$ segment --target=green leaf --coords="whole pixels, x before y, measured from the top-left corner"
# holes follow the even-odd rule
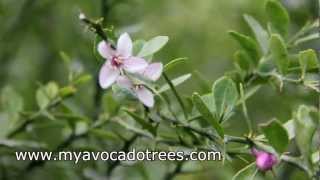
[[[181,84],[187,80],[191,77],[191,76],[190,72],[189,74],[186,74],[172,80],[171,81],[175,87],[176,86],[177,86]],[[167,84],[166,84],[162,86],[158,89],[159,94],[160,93],[164,92],[170,89],[170,86]]]
[[[139,135],[141,135],[148,138],[153,139],[153,135],[147,131],[140,129],[136,127],[135,127],[127,122],[123,120],[118,120],[117,123],[118,123],[122,126],[128,130],[133,132]]]
[[[169,70],[182,63],[185,63],[187,59],[188,58],[183,57],[185,58],[177,58],[172,60],[164,66],[164,70],[162,71],[167,72]]]
[[[287,71],[289,66],[289,61],[288,54],[285,43],[281,37],[282,36],[276,35],[278,34],[274,34],[271,36],[270,45],[270,49],[272,57],[272,58],[275,62],[278,69],[280,73],[285,74],[286,74]]]
[[[242,70],[246,72],[250,71],[251,67],[251,60],[247,53],[244,51],[241,50],[237,51],[234,55],[234,60],[236,67],[237,67]]]
[[[259,52],[258,47],[256,43],[251,37],[247,36],[244,35],[234,31],[230,31],[229,33],[241,46],[247,53],[251,57],[254,64],[257,64],[259,60]]]
[[[280,34],[284,36],[287,34],[290,20],[289,17],[288,13],[286,10],[279,1],[272,0],[268,0],[266,4],[266,11],[268,18],[272,25]]]
[[[89,129],[89,134],[95,136],[99,138],[101,138],[105,140],[112,140],[116,141],[119,140],[119,137],[115,134],[109,131],[104,130],[100,129]]]
[[[57,96],[59,92],[59,88],[57,84],[53,82],[49,82],[46,86],[43,86],[39,88],[36,92],[36,97],[37,103],[40,109],[44,109],[50,104],[51,100],[52,100]]]
[[[76,85],[80,84],[84,84],[91,80],[92,78],[93,77],[89,74],[84,74],[82,75],[75,80],[74,83]]]
[[[285,152],[289,143],[289,139],[288,134],[286,130],[278,121],[274,120],[269,123],[265,125],[261,126],[262,131],[270,144],[277,152],[281,153]]]
[[[59,52],[60,56],[66,65],[69,65],[71,61],[71,59],[65,52],[61,51]]]
[[[59,90],[59,89],[58,85],[54,82],[49,82],[45,87],[46,95],[51,99],[55,98],[58,94]]]
[[[203,74],[198,71],[194,71],[193,73],[193,77],[195,80],[196,83],[197,81],[198,86],[201,91],[201,92],[206,93],[211,92],[211,84]]]
[[[216,113],[215,112],[215,107],[213,95],[212,93],[207,93],[209,94],[202,95],[201,98],[205,104],[212,114]]]
[[[4,111],[9,115],[10,120],[15,121],[18,119],[19,115],[19,114],[23,109],[24,104],[23,101],[22,97],[10,86],[7,86],[3,88],[1,92],[1,106]]]
[[[213,84],[213,89],[212,91],[214,99],[216,110],[217,115],[219,118],[228,117],[230,112],[232,111],[237,102],[238,98],[238,94],[237,89],[235,83],[229,78],[227,77],[223,77],[219,79]]]
[[[68,86],[61,88],[59,91],[59,96],[64,97],[70,96],[76,93],[77,89],[73,86]]]
[[[156,130],[151,124],[147,122],[142,118],[138,115],[135,114],[135,113],[128,111],[130,110],[125,110],[125,112],[131,116],[134,120],[140,124],[142,128],[148,130],[151,134],[156,135]]]
[[[268,53],[269,41],[269,37],[268,33],[260,24],[257,20],[252,17],[248,15],[244,15],[244,17],[245,21],[246,21],[253,32],[258,42],[263,53],[263,54],[267,54]]]
[[[317,69],[319,68],[319,64],[317,56],[315,51],[311,49],[303,51],[302,50],[299,54],[299,62],[301,67],[302,73],[302,78],[304,78],[305,77],[305,73],[309,70]]]
[[[194,93],[192,97],[193,98],[193,102],[198,111],[199,111],[205,120],[208,121],[217,132],[222,139],[224,136],[224,131],[222,127],[221,127],[219,123],[214,117],[210,110],[202,99],[200,95],[196,93]]]
[[[291,120],[287,121],[287,122],[283,124],[283,126],[286,130],[287,131],[289,140],[293,139],[295,136],[294,124],[294,120]]]
[[[112,86],[112,89],[115,99],[119,101],[128,100],[135,100],[136,98],[134,94],[135,93],[130,90],[126,88],[120,87],[120,86],[115,84],[115,85]]]
[[[307,106],[303,105],[302,105],[298,108],[298,110],[294,119],[295,124],[295,128],[296,142],[302,155],[303,155],[304,159],[308,161],[309,162],[311,161],[311,157],[312,151],[311,153],[312,147],[312,140],[317,128],[317,125],[315,121],[314,122],[310,114],[310,110]]]
[[[255,164],[256,163],[252,163],[248,165],[239,171],[233,176],[232,180],[251,180],[251,179],[253,180],[257,170]]]
[[[13,140],[4,139],[0,140],[0,146],[8,147],[9,148],[26,149],[37,149],[39,150],[45,148],[45,145],[38,142],[33,141],[29,141]]]
[[[136,40],[135,42],[134,40],[133,47],[133,55],[138,55],[138,53],[139,53],[146,42],[145,40]]]
[[[168,42],[169,38],[166,36],[158,36],[154,38],[153,38],[144,44],[144,45],[141,50],[138,54],[139,57],[144,57],[149,56],[157,52],[158,51]]]
[[[317,31],[316,33],[305,36],[298,39],[294,42],[294,45],[299,45],[299,44],[315,40],[320,39],[320,35]]]

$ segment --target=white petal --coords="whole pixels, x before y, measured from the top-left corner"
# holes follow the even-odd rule
[[[132,41],[128,33],[125,33],[121,35],[118,40],[117,45],[117,51],[119,54],[120,55],[124,57],[125,58],[126,58],[132,55],[132,47],[133,49]]]
[[[98,45],[97,49],[100,55],[105,58],[110,60],[115,53],[115,51],[109,46],[111,45],[105,42],[106,41],[101,41]]]
[[[135,93],[136,93],[138,98],[145,106],[149,107],[153,107],[154,105],[154,97],[151,91],[144,87],[141,87],[137,89],[136,88]]]
[[[120,73],[121,72],[117,69],[112,67],[109,62],[106,62],[102,67],[100,70],[99,75],[99,82],[100,86],[104,89],[106,89],[112,85],[116,80],[118,77]]]
[[[130,79],[124,76],[119,76],[117,80],[117,84],[121,87],[128,89],[131,89],[133,86],[133,84],[130,80]]]
[[[143,75],[153,81],[155,81],[159,79],[161,75],[163,68],[163,67],[162,63],[153,63],[148,66],[147,67],[144,72]]]
[[[133,73],[140,72],[145,69],[148,65],[148,63],[142,58],[135,57],[131,57],[127,59],[123,62],[124,69],[129,72]]]

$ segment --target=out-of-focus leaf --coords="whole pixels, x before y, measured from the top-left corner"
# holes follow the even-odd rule
[[[128,130],[129,130],[137,134],[144,136],[144,137],[153,138],[153,135],[147,131],[140,129],[128,123],[123,120],[118,120],[117,122],[122,126]]]
[[[232,180],[247,180],[254,179],[253,175],[254,177],[255,175],[257,170],[255,164],[256,163],[252,163],[248,165],[239,171],[233,176]]]
[[[320,94],[320,76],[316,74],[306,74],[304,78],[303,84],[304,86],[316,91],[317,92],[319,92]]]
[[[223,77],[219,79],[213,84],[213,88],[212,91],[214,99],[216,111],[217,116],[220,118],[226,116],[230,115],[229,114],[233,109],[238,99],[238,94],[237,89],[235,84],[230,78],[226,77]]]
[[[61,88],[59,91],[59,96],[64,97],[65,97],[75,94],[75,92],[78,90],[73,86],[68,86]]]
[[[270,45],[270,50],[272,55],[272,59],[274,60],[280,73],[285,74],[286,74],[287,71],[289,66],[289,61],[288,54],[285,43],[284,42],[280,35],[274,34],[271,36]]]
[[[251,37],[247,36],[244,35],[234,31],[230,31],[229,33],[241,46],[252,59],[253,64],[257,64],[259,60],[259,53],[258,46],[254,40]]]
[[[199,85],[199,89],[203,90],[201,91],[205,93],[211,92],[211,85],[209,81],[207,80],[205,76],[198,71],[194,71],[193,73],[193,77],[195,80]]]
[[[234,61],[236,65],[236,67],[237,67],[245,72],[246,72],[250,71],[251,67],[251,63],[250,58],[246,52],[241,50],[237,51],[234,55]]]
[[[146,42],[145,40],[136,40],[135,42],[134,40],[133,47],[133,55],[138,55],[138,53],[139,53]]]
[[[40,87],[36,92],[36,98],[38,105],[40,109],[44,109],[50,104],[51,100],[52,100],[57,96],[59,92],[59,88],[57,84],[53,82],[49,82],[47,85],[43,86]]]
[[[123,88],[117,85],[113,85],[112,88],[113,93],[115,98],[116,99],[120,101],[127,100],[125,99],[132,100],[136,99],[136,97],[133,91],[130,90],[126,88]]]
[[[15,122],[18,118],[19,117],[19,113],[23,110],[24,105],[22,97],[11,87],[9,86],[7,86],[3,88],[1,92],[1,107],[9,116],[10,120]]]
[[[320,35],[317,31],[316,33],[307,35],[307,36],[302,37],[298,39],[294,42],[295,45],[299,45],[299,44],[315,40],[320,39]]]
[[[283,126],[286,130],[287,131],[289,140],[293,139],[295,136],[294,121],[292,120],[291,120],[287,121],[287,122],[283,124]]]
[[[220,125],[218,121],[213,115],[210,110],[204,102],[199,94],[195,93],[192,97],[193,98],[193,102],[198,111],[200,112],[204,119],[208,121],[216,131],[222,139],[224,136],[224,131],[222,127]]]
[[[270,73],[274,70],[275,66],[272,60],[271,62],[269,58],[265,58],[263,57],[260,61],[260,63],[258,67],[258,72],[261,73],[266,74]]]
[[[164,66],[164,70],[162,71],[167,72],[169,70],[173,68],[179,64],[184,63],[186,62],[187,58],[183,57],[184,58],[177,58],[172,60]]]
[[[257,20],[252,17],[248,15],[244,15],[244,18],[246,22],[247,22],[254,34],[258,42],[263,53],[263,54],[267,54],[268,53],[269,43],[269,37],[268,33],[260,24]]]
[[[301,68],[302,72],[302,76],[303,78],[308,70],[317,69],[319,68],[319,64],[317,56],[315,51],[311,49],[303,51],[302,50],[299,54],[299,61]]]
[[[314,135],[317,128],[317,125],[310,115],[310,110],[307,106],[303,105],[301,105],[298,109],[294,119],[295,124],[295,128],[296,142],[302,155],[307,162],[311,162],[311,152],[312,140]]]
[[[312,162],[315,164],[320,161],[320,152],[318,151],[317,151],[313,153],[312,156]]]
[[[280,34],[284,36],[287,34],[288,30],[289,23],[290,21],[288,13],[286,10],[279,1],[272,0],[268,0],[266,4],[266,12],[268,16],[268,18],[272,25]]]
[[[78,85],[76,84],[84,84],[91,80],[92,78],[93,77],[89,74],[84,74],[82,75],[75,80],[74,83],[74,84]]]
[[[288,134],[286,130],[278,121],[274,120],[269,123],[265,125],[261,126],[262,131],[270,144],[277,152],[281,153],[285,152],[289,143],[289,139]]]
[[[181,84],[187,80],[191,77],[191,76],[190,72],[189,74],[186,74],[174,79],[171,81],[174,86],[177,86]],[[166,85],[161,86],[158,91],[160,93],[164,92],[170,89],[170,86],[168,84],[164,84]]]
[[[161,49],[168,41],[170,39],[166,36],[158,36],[154,38],[153,38],[145,43],[142,48],[138,54],[139,57],[144,57],[149,56],[155,53]]]
[[[12,140],[11,140],[4,139],[0,140],[0,146],[2,146],[12,148],[17,148],[22,149],[20,148],[25,148],[40,149],[45,148],[45,145],[37,142],[32,141],[28,141]]]
[[[119,102],[115,101],[115,100],[111,93],[105,93],[103,96],[103,110],[105,110],[112,115],[116,113],[117,113],[118,109],[119,111],[120,106]]]
[[[201,98],[205,104],[212,114],[216,113],[215,112],[215,107],[214,98],[212,93],[207,93],[209,94],[202,95]]]
[[[109,131],[104,130],[100,129],[89,129],[89,134],[103,139],[108,140],[119,140],[119,137],[115,134]]]
[[[64,62],[68,67],[69,63],[70,65],[71,59],[65,52],[61,51],[60,50],[60,54],[59,52],[60,56]]]
[[[156,135],[156,129],[151,125],[152,124],[145,121],[145,120],[138,115],[135,114],[127,110],[124,111],[131,116],[134,120],[140,124],[142,128],[148,130],[151,134]]]

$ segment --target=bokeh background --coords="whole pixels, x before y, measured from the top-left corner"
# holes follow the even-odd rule
[[[88,1],[78,0],[0,0],[0,88],[10,85],[23,96],[25,109],[30,110],[36,109],[35,94],[39,82],[43,83],[53,80],[63,84],[67,78],[66,70],[58,52],[63,51],[73,58],[75,68],[94,74],[98,71],[98,63],[93,52],[94,35],[88,31],[78,19],[79,12],[84,12],[88,17],[98,18],[104,16],[104,23],[108,26],[113,25],[118,33],[126,31],[130,33],[134,39],[148,39],[158,35],[166,35],[170,37],[169,43],[156,55],[155,59],[164,63],[178,57],[187,57],[189,62],[170,72],[170,76],[174,77],[184,73],[198,71],[207,81],[211,83],[226,72],[233,69],[233,54],[238,47],[236,43],[229,36],[227,31],[232,29],[250,35],[251,33],[242,16],[244,14],[250,14],[262,22],[267,19],[264,13],[264,0],[160,0],[92,0]],[[275,117],[284,122],[291,118],[292,110],[299,104],[316,104],[316,96],[297,88],[289,87],[285,88],[285,93],[280,93],[275,89],[267,86],[248,102],[249,113],[256,122],[263,122]],[[317,6],[316,0],[283,0],[283,4],[287,7],[291,18],[291,35],[295,32],[309,20],[315,19],[317,15]],[[185,175],[177,178],[186,179],[230,179],[235,172],[242,167],[241,162],[231,165],[227,163],[224,167],[221,162],[207,165],[211,170],[198,173]],[[71,171],[73,164],[53,163],[29,178],[38,179],[79,179],[75,171]],[[84,114],[94,112],[93,97],[95,85],[93,81],[90,85],[82,87],[76,96],[74,102],[82,105],[78,110]],[[241,116],[235,116],[229,123],[228,133],[242,135],[246,130],[244,120]],[[197,79],[192,78],[178,88],[181,93],[188,95],[195,91],[203,91]],[[155,180],[167,164],[150,163],[148,176]],[[303,174],[295,171],[291,179],[303,179]],[[319,47],[319,42],[310,42],[302,47]],[[126,173],[138,174],[136,170],[127,169]],[[0,132],[5,127],[5,123],[1,122]],[[87,173],[99,179],[98,175],[89,172]],[[291,171],[289,166],[286,171]]]

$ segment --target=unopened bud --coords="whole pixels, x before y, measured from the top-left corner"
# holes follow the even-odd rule
[[[272,169],[274,165],[276,165],[278,162],[276,155],[273,154],[268,152],[258,150],[254,148],[251,150],[252,154],[256,157],[256,165],[259,170],[263,171],[267,171]]]

